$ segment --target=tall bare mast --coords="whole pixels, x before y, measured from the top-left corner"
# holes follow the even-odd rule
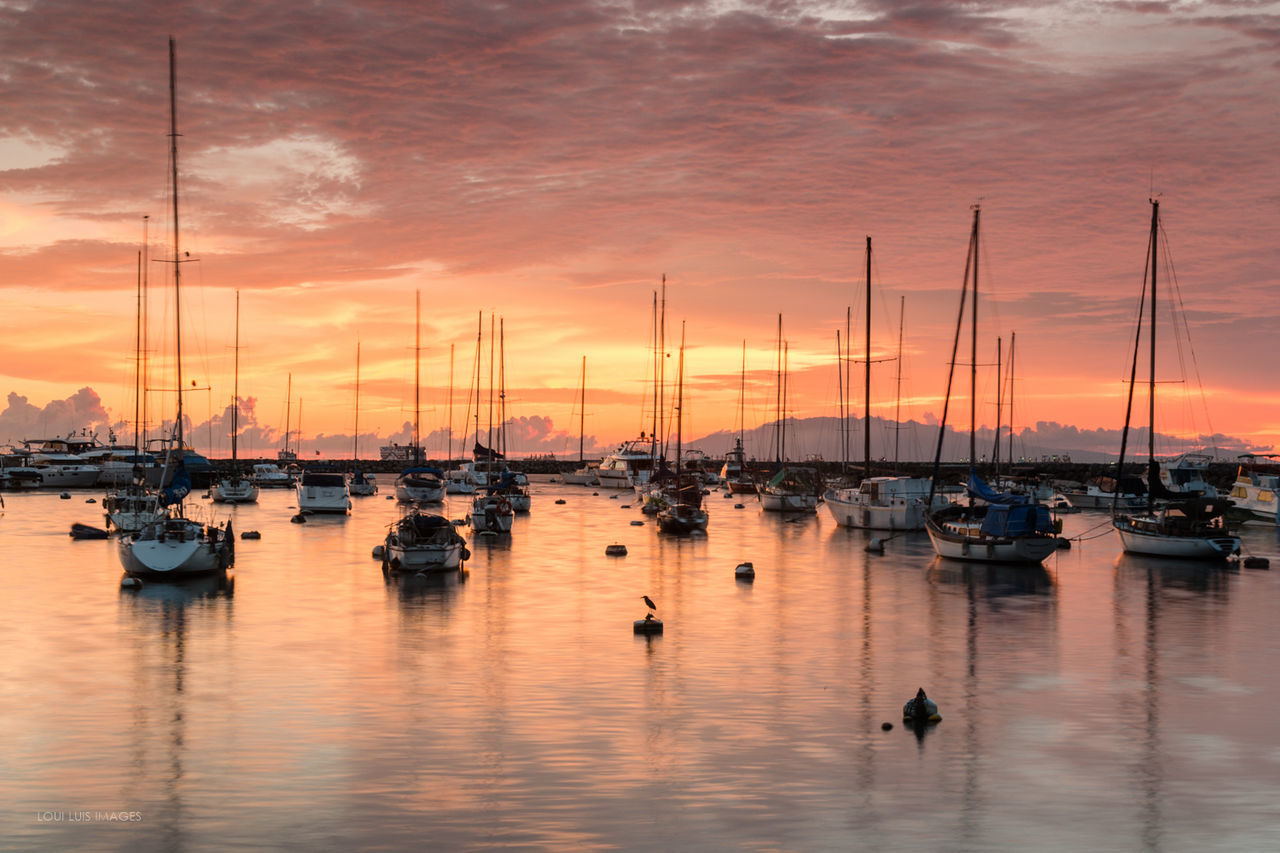
[[[864,418],[863,422],[864,442],[864,478],[869,479],[871,475],[870,412],[871,376],[871,264],[872,257],[871,238],[868,234],[866,238],[866,268],[865,343],[865,357]]]
[[[894,445],[894,465],[896,473],[899,462],[899,442],[901,427],[900,413],[901,403],[901,382],[903,329],[905,310],[905,296],[900,296],[900,318],[897,355],[896,384],[895,395],[895,422]]]
[[[581,383],[580,394],[580,427],[579,450],[579,466],[585,464],[584,451],[585,409],[585,386],[586,356],[584,355],[582,361]]]
[[[414,386],[415,398],[415,416],[414,421],[413,444],[414,465],[420,465],[422,461],[420,443],[420,293],[420,289],[415,294],[415,382]]]
[[[356,363],[355,388],[355,408],[353,428],[353,464],[358,463],[358,455],[359,433],[358,429],[359,415],[360,362],[361,348],[359,339],[357,342]]]
[[[171,159],[173,239],[174,258],[175,342],[177,386],[176,428],[177,447],[180,452],[183,446],[183,386],[182,363],[180,283],[181,250],[179,240],[179,221],[178,162],[176,106],[176,52],[174,39],[170,36],[169,43],[171,138],[170,161]]]
[[[448,452],[446,460],[446,468],[451,464],[452,456],[452,420],[453,398],[454,362],[454,349],[455,345],[450,343],[450,352],[449,387],[447,405],[447,430]]]
[[[240,343],[239,345],[239,336],[240,296],[238,289],[236,295],[235,330],[234,361],[233,402],[231,442],[233,469],[237,460],[238,418],[238,405],[239,401],[238,390],[238,366]]]
[[[972,265],[973,272],[972,309],[971,321],[973,332],[971,336],[971,355],[970,362],[971,372],[970,419],[970,465],[976,467],[976,418],[977,350],[979,259],[979,228],[980,208],[975,205],[971,241]]]

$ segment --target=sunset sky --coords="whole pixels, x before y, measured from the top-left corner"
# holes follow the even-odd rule
[[[666,274],[669,365],[674,369],[681,320],[686,322],[686,436],[736,428],[743,340],[747,349],[746,428],[773,419],[777,314],[789,347],[792,416],[837,414],[835,334],[854,305],[854,357],[862,358],[865,237],[873,238],[873,415],[893,417],[900,299],[905,296],[902,416],[925,421],[940,414],[973,206],[982,205],[981,422],[994,425],[995,339],[1017,333],[1015,428],[1114,430],[1124,425],[1124,397],[1153,196],[1159,198],[1178,290],[1160,297],[1185,309],[1189,344],[1162,318],[1162,380],[1159,429],[1193,446],[1211,431],[1228,447],[1266,450],[1280,442],[1280,386],[1275,377],[1275,329],[1280,318],[1280,4],[1256,2],[603,2],[94,2],[0,1],[0,308],[3,312],[0,443],[72,426],[132,421],[137,260],[147,215],[152,258],[168,255],[168,36],[176,38],[182,248],[199,261],[184,265],[184,369],[197,447],[223,454],[232,388],[235,291],[241,294],[242,453],[273,454],[284,428],[288,374],[308,450],[350,447],[359,342],[361,455],[405,433],[414,411],[414,293],[421,291],[422,440],[445,427],[450,345],[454,344],[454,434],[462,431],[479,314],[484,314],[487,393],[489,314],[504,318],[507,415],[519,420],[514,450],[577,454],[579,369],[587,357],[587,447],[605,448],[649,428],[652,295]],[[153,386],[171,389],[172,307],[164,264],[150,262]],[[156,392],[151,405],[171,418],[173,398]]]

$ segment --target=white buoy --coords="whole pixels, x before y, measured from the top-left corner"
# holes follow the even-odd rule
[[[872,553],[884,553],[884,542],[878,537],[871,538],[866,546],[865,550]]]
[[[735,577],[740,580],[754,581],[755,575],[755,571],[752,562],[747,561],[739,564],[735,570]]]
[[[122,579],[121,584],[121,589],[137,590],[141,589],[143,585],[141,580],[135,577],[127,576]]]

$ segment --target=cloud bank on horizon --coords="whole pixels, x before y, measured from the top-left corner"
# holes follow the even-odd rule
[[[919,409],[939,408],[972,202],[984,205],[984,352],[1016,330],[1022,419],[1108,429],[1121,423],[1132,321],[1141,281],[1148,194],[1160,194],[1194,349],[1170,354],[1164,377],[1191,366],[1216,423],[1168,425],[1190,435],[1223,431],[1262,447],[1280,437],[1280,401],[1263,348],[1280,313],[1280,172],[1276,160],[1280,7],[1258,2],[1028,3],[868,2],[822,3],[553,2],[530,5],[481,2],[419,8],[375,0],[313,4],[102,4],[56,0],[0,6],[0,175],[0,295],[7,318],[1,348],[6,389],[39,400],[68,400],[78,388],[132,388],[134,293],[145,213],[154,258],[164,254],[168,106],[165,36],[177,37],[184,242],[199,259],[185,279],[198,289],[186,320],[204,343],[193,371],[230,401],[231,291],[243,291],[241,396],[282,401],[286,372],[304,389],[313,431],[338,436],[350,421],[353,350],[362,342],[362,421],[387,438],[403,432],[413,290],[424,294],[423,338],[433,386],[443,386],[449,342],[457,344],[458,380],[465,386],[477,311],[508,317],[507,383],[526,400],[522,417],[568,422],[581,354],[589,357],[591,431],[611,445],[643,424],[650,297],[661,273],[670,273],[669,315],[690,318],[690,380],[700,421],[722,427],[735,419],[739,343],[750,338],[753,370],[770,361],[775,315],[785,312],[799,415],[833,410],[831,336],[862,297],[863,235],[875,235],[873,350],[883,356],[896,346],[898,297],[905,297],[906,347]],[[877,415],[887,415],[893,383],[877,374]],[[156,294],[150,322],[159,330],[172,308]],[[168,340],[157,330],[149,348],[163,354]],[[126,391],[106,407],[124,412]]]

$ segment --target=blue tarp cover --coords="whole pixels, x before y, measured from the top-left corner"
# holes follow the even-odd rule
[[[983,533],[990,536],[1005,537],[1027,536],[1036,533],[1053,533],[1052,521],[1048,509],[1042,505],[1024,504],[1018,505],[992,505],[988,507],[981,529]]]
[[[968,487],[969,496],[981,499],[989,504],[1013,506],[1028,504],[1028,497],[1025,495],[1001,492],[997,492],[977,475],[975,470],[971,469],[969,474]]]

